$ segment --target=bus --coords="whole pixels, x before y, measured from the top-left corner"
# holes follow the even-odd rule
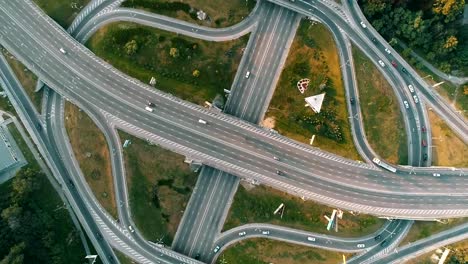
[[[396,169],[393,167],[383,162],[381,162],[378,158],[374,158],[373,161],[374,163],[383,168],[394,173],[396,172]]]

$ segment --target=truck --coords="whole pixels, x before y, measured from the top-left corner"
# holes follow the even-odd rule
[[[373,160],[374,163],[383,168],[394,173],[396,172],[396,169],[393,167],[385,163],[380,161],[381,160],[375,157]]]

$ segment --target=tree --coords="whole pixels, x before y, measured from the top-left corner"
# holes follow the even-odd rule
[[[458,39],[454,36],[449,36],[445,42],[446,43],[442,46],[448,51],[450,51],[456,49],[458,43]]]
[[[194,77],[199,77],[200,73],[201,72],[197,69],[195,69],[192,74]]]
[[[464,88],[464,95],[468,95],[468,85],[465,85]]]
[[[132,40],[128,42],[127,42],[124,47],[127,55],[132,55],[136,53],[138,49],[138,42],[137,44],[136,40]]]
[[[463,11],[465,3],[465,0],[437,0],[434,2],[433,9],[434,13],[439,14],[445,16],[445,22],[447,23],[455,20]]]
[[[176,48],[172,47],[170,50],[169,54],[174,58],[178,57],[179,55],[179,50]]]
[[[0,264],[23,264],[24,260],[24,255],[25,243],[23,242],[21,243],[16,245],[10,248],[10,250],[7,256],[4,257],[0,262]]]

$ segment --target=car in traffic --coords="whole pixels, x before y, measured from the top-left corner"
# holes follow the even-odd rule
[[[276,174],[278,175],[282,175],[282,172],[280,170],[276,170]]]
[[[381,60],[379,60],[378,63],[379,63],[381,67],[385,67],[385,63]]]
[[[433,173],[433,176],[435,177],[439,177],[442,176],[438,173]]]
[[[403,67],[402,66],[401,70],[403,73],[407,73],[407,70]]]
[[[150,107],[155,107],[155,104],[149,101],[147,101],[147,105]]]
[[[406,109],[410,108],[409,107],[409,105],[407,101],[406,100],[402,103],[404,103]]]
[[[393,67],[394,66],[396,69],[397,67],[397,65],[396,61],[392,61],[391,63]]]
[[[364,248],[365,246],[365,244],[357,244],[357,248]]]
[[[307,237],[308,242],[309,241],[313,241],[312,242],[316,241],[316,238],[312,237]]]
[[[63,48],[61,48],[59,49],[62,54],[67,54],[66,50]]]
[[[133,228],[130,224],[128,227],[128,228],[132,234],[133,232],[134,234],[134,229]]]
[[[149,112],[153,112],[153,109],[151,107],[147,106],[146,105],[145,110]]]
[[[247,71],[245,77],[246,79],[249,78],[250,74],[250,71]]]
[[[422,126],[421,129],[422,132],[425,133],[426,133],[427,130],[425,126]]]
[[[414,102],[417,104],[419,101],[418,97],[415,95],[413,95]]]
[[[424,153],[423,158],[424,161],[427,161],[428,158],[428,154],[426,153]]]
[[[391,51],[387,48],[385,48],[385,51],[389,54],[391,54]]]
[[[355,99],[354,98],[350,98],[350,102],[353,106],[355,102]]]
[[[275,161],[276,160],[279,161],[280,160],[279,157],[275,156],[273,157]]]
[[[366,24],[362,21],[361,20],[360,24],[362,27],[363,28],[367,28]]]
[[[207,124],[207,121],[203,120],[204,119],[199,119],[198,122],[205,125]]]
[[[385,240],[381,242],[380,245],[382,247],[383,247],[387,245],[387,240]]]
[[[262,234],[265,235],[269,235],[270,233],[267,229],[266,231],[262,231]]]
[[[213,251],[215,252],[213,253],[217,253],[219,251],[220,247],[219,245],[215,247]]]
[[[241,236],[245,236],[246,234],[246,233],[244,230],[243,232],[239,232],[238,235]]]
[[[414,93],[414,88],[410,83],[408,86],[408,90],[409,89],[411,93]]]
[[[374,237],[375,242],[376,241],[377,241],[381,239],[381,235],[380,234]]]
[[[427,147],[427,143],[426,140],[423,139],[421,142],[421,144],[423,147]]]

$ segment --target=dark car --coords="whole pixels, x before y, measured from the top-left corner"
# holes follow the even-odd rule
[[[376,38],[372,38],[372,41],[375,42],[378,40]]]
[[[380,245],[381,247],[385,247],[387,244],[387,240],[385,240],[381,242]]]
[[[354,104],[355,103],[355,99],[353,98],[351,98],[350,101],[351,104]]]
[[[195,257],[196,260],[200,260],[201,255],[199,252]]]
[[[402,67],[401,70],[403,73],[407,73],[407,70],[406,69]]]
[[[148,101],[147,104],[149,107],[155,107],[155,104],[153,103]]]
[[[392,61],[391,63],[396,69],[397,67],[397,63],[394,61]]]
[[[378,235],[374,237],[374,240],[377,241],[381,239],[381,235]]]
[[[422,132],[425,133],[426,133],[427,130],[425,126],[422,126],[421,129]]]
[[[278,175],[282,175],[282,172],[280,170],[276,170],[276,174]]]
[[[428,158],[428,154],[426,153],[424,153],[423,158],[424,161],[427,161]]]

